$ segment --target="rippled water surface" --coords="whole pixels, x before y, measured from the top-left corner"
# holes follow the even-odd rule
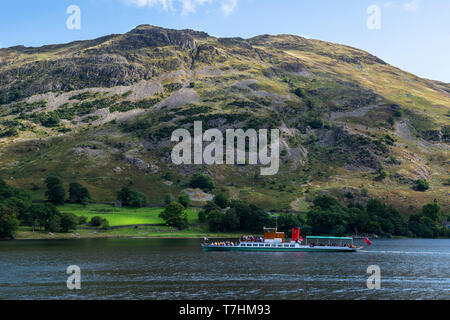
[[[311,252],[299,253],[255,252],[203,252],[199,246],[200,240],[162,239],[109,239],[105,240],[24,241],[0,242],[0,299],[450,299],[450,240],[431,240],[413,239],[391,240],[375,240],[372,245],[357,253],[319,253]],[[66,268],[70,265],[78,265],[81,269],[81,290],[69,291],[66,286]],[[368,265],[378,265],[381,270],[381,290],[367,290]]]

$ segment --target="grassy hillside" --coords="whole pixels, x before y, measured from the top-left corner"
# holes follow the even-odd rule
[[[449,211],[450,150],[450,84],[420,78],[389,65],[366,52],[346,46],[289,35],[261,36],[249,39],[212,37],[204,33],[190,30],[170,30],[144,25],[122,35],[113,35],[93,40],[37,48],[15,47],[0,50],[0,176],[17,186],[30,190],[36,199],[44,198],[44,178],[51,174],[59,175],[66,184],[77,181],[87,186],[95,201],[114,202],[116,189],[129,184],[147,195],[153,204],[161,204],[166,193],[178,196],[186,187],[190,174],[202,170],[213,178],[217,186],[213,193],[225,192],[236,198],[248,199],[268,209],[306,210],[317,193],[330,193],[345,201],[366,201],[370,197],[378,197],[396,206],[405,214],[417,212],[424,204],[438,199],[444,213]],[[191,128],[195,120],[202,120],[205,128],[280,128],[282,133],[282,162],[278,176],[258,177],[259,168],[252,166],[174,166],[170,160],[172,130],[182,127]],[[423,193],[413,188],[418,178],[430,181],[431,189]],[[388,175],[381,180],[378,173],[384,167]],[[168,184],[166,172],[173,174]]]

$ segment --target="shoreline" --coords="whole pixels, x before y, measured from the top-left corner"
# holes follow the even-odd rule
[[[193,237],[185,236],[171,236],[173,237],[167,236],[108,236],[88,237],[84,237],[74,236],[72,237],[63,237],[41,238],[26,238],[4,239],[0,239],[0,241],[8,242],[9,241],[25,241],[48,240],[85,240],[106,239],[202,239],[205,237],[199,236],[191,236]],[[233,238],[235,237],[223,236],[210,236],[211,238],[216,239],[226,239]]]
[[[94,239],[201,239],[205,238],[218,239],[240,238],[243,234],[231,233],[210,233],[193,230],[173,231],[169,230],[159,231],[141,229],[127,228],[120,229],[114,229],[106,231],[100,230],[96,231],[83,229],[68,233],[51,233],[39,231],[18,231],[14,239],[5,239],[1,241],[21,241],[44,240],[71,240]]]
[[[101,230],[87,233],[71,232],[73,233],[56,233],[52,234],[40,231],[19,231],[14,239],[0,239],[0,242],[21,241],[46,240],[77,240],[100,239],[202,239],[206,238],[213,239],[232,239],[241,237],[243,233],[207,233],[197,232],[193,230],[156,232],[140,233],[133,232],[131,233],[116,233],[118,229],[105,231]],[[379,237],[373,239],[382,240],[386,240],[391,239],[395,240],[404,239],[450,239],[448,238],[413,238],[393,236],[394,237],[386,238]],[[123,231],[135,231],[136,229],[132,228],[128,228],[132,230],[128,230],[120,229]],[[81,229],[76,231],[93,231],[91,230]]]

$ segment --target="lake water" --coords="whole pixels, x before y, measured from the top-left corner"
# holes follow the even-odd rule
[[[342,253],[220,252],[203,252],[199,246],[200,240],[170,239],[107,239],[103,240],[68,240],[0,242],[0,299],[450,299],[450,240],[403,239],[399,240],[374,240],[372,245],[356,253]],[[66,270],[69,265],[78,265],[81,269],[81,290],[69,291],[66,285],[67,275]],[[378,265],[381,270],[381,290],[367,290],[368,265]]]

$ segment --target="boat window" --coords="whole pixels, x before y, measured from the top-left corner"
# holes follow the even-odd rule
[[[270,247],[270,244],[266,244],[265,247]]]
[[[253,247],[257,247],[258,245],[257,244],[253,244]]]
[[[295,245],[290,245],[290,247],[295,247]]]
[[[259,244],[259,247],[264,247],[264,245],[263,244]]]

